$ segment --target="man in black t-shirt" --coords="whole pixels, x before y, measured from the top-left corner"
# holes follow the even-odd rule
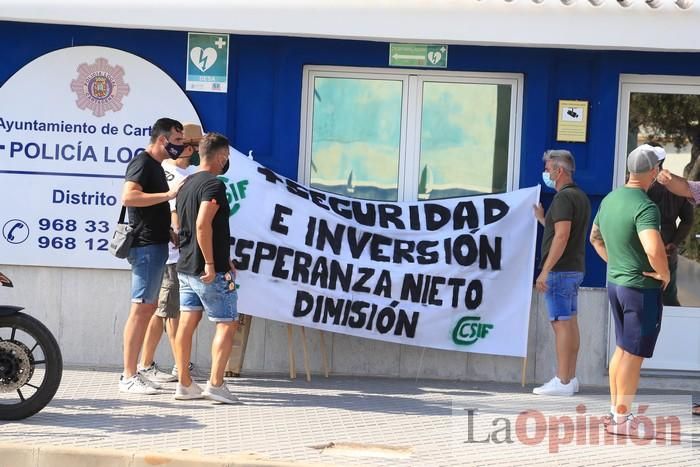
[[[546,395],[570,396],[577,392],[579,384],[575,374],[580,339],[577,321],[577,304],[578,290],[583,280],[585,269],[585,244],[591,210],[590,203],[586,195],[573,181],[575,162],[571,152],[564,150],[549,150],[544,155],[545,168],[542,176],[545,184],[557,192],[546,215],[541,204],[535,207],[536,218],[544,227],[541,251],[542,258],[541,271],[536,280],[536,289],[544,294],[550,320],[555,336],[557,367],[556,375],[548,382],[541,386],[533,389],[533,394]]]
[[[168,243],[170,239],[170,213],[168,201],[176,197],[180,184],[170,189],[160,162],[166,159],[178,157],[184,149],[182,124],[174,119],[160,118],[151,128],[150,143],[146,150],[136,155],[127,166],[121,202],[128,208],[129,222],[137,233],[127,258],[132,267],[131,306],[124,330],[124,370],[119,383],[119,391],[140,394],[157,394],[158,385],[149,380],[137,371],[138,353],[142,346],[147,326],[156,308],[160,286],[168,254]]]
[[[235,269],[230,257],[229,207],[224,183],[216,177],[227,172],[229,161],[229,142],[223,135],[209,132],[199,143],[200,170],[187,178],[177,198],[176,209],[180,224],[179,236],[180,256],[176,267],[180,285],[180,304],[181,314],[175,342],[179,381],[176,387],[175,399],[182,400],[205,398],[219,402],[233,404],[239,403],[238,399],[230,393],[223,379],[225,367],[232,349],[233,338],[238,324]],[[204,311],[217,326],[212,344],[212,364],[210,378],[204,391],[192,380],[188,366],[190,359],[193,335]]]
[[[692,230],[694,219],[694,211],[693,207],[688,199],[673,193],[660,183],[654,183],[647,191],[647,195],[659,208],[661,216],[661,233],[667,256],[670,274],[670,280],[663,292],[663,306],[681,306],[678,298],[677,279],[678,257],[678,248]],[[660,144],[653,142],[648,143],[653,148],[659,161],[659,168],[662,169],[666,156],[666,152]]]

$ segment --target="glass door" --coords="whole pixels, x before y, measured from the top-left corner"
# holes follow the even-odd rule
[[[616,163],[616,187],[625,183],[626,155],[636,147],[645,143],[663,147],[667,153],[662,167],[691,180],[700,181],[700,85],[700,78],[623,75],[621,79],[620,114]],[[700,371],[700,210],[684,199],[673,195],[658,184],[650,188],[648,195],[660,208],[662,220],[661,228],[671,271],[671,281],[664,294],[664,311],[661,330],[654,357],[645,361],[644,369]],[[614,349],[614,334],[611,345]]]

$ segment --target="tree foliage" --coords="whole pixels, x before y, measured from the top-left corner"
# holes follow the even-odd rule
[[[646,133],[649,140],[665,143],[671,142],[679,149],[689,144],[691,145],[691,156],[690,161],[684,169],[683,175],[690,180],[699,181],[700,175],[700,95],[644,93],[632,93],[630,101],[629,134],[635,137],[641,132]],[[695,233],[700,231],[700,208],[696,207],[695,212],[693,229],[680,248],[681,254],[700,263],[700,244],[695,238]]]
[[[672,142],[678,149],[690,143],[691,147],[691,160],[684,170],[684,175],[691,180],[700,180],[700,162],[698,158],[700,154],[700,95],[645,93],[631,93],[629,126],[630,132],[636,134],[641,130],[645,131],[654,140],[662,142]]]

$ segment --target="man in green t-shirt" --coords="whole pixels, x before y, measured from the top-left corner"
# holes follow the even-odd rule
[[[590,240],[597,253],[608,264],[607,285],[612,314],[615,322],[616,348],[609,365],[609,375],[611,399],[611,415],[606,421],[608,433],[648,438],[655,435],[649,432],[639,433],[639,421],[631,413],[631,406],[638,387],[641,366],[644,359],[652,356],[661,325],[662,306],[662,292],[670,280],[670,276],[664,244],[660,233],[660,215],[658,207],[645,194],[659,173],[658,158],[652,147],[643,144],[630,153],[627,159],[628,182],[605,197],[594,220]]]
[[[543,157],[545,164],[543,175],[544,184],[558,191],[545,215],[541,204],[535,207],[535,216],[544,227],[541,250],[541,272],[537,278],[535,285],[538,291],[544,293],[550,321],[555,335],[555,345],[557,360],[557,368],[556,375],[544,385],[534,388],[532,393],[540,395],[571,396],[578,391],[578,381],[575,375],[580,340],[577,319],[577,305],[578,291],[585,273],[585,239],[591,212],[590,203],[587,196],[574,182],[575,161],[572,154],[566,150],[548,150]]]

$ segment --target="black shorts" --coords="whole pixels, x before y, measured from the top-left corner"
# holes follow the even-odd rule
[[[663,303],[663,294],[660,288],[649,289],[633,288],[608,283],[607,287],[613,318],[615,323],[616,345],[631,354],[641,357],[648,358],[652,357],[661,326]]]

